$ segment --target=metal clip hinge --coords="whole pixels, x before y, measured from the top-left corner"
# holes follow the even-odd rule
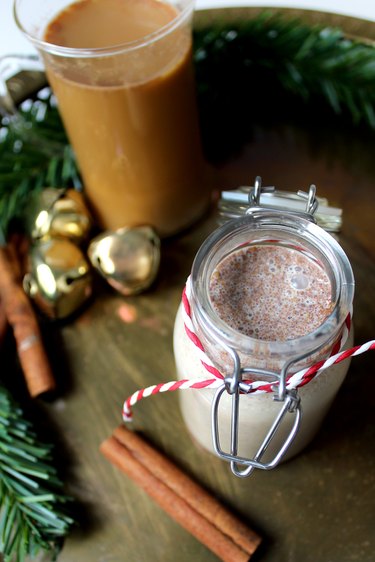
[[[230,463],[232,472],[238,477],[247,477],[256,469],[268,470],[277,466],[291,444],[299,429],[302,413],[300,398],[296,389],[283,391],[282,398],[276,393],[274,399],[281,404],[280,410],[253,458],[247,458],[238,456],[240,394],[251,392],[251,384],[242,381],[242,373],[248,369],[241,370],[239,359],[236,353],[232,349],[232,356],[234,360],[234,371],[232,377],[228,377],[224,380],[223,385],[218,388],[215,394],[212,406],[212,426],[213,446],[217,455]],[[232,397],[231,436],[230,452],[223,451],[220,442],[219,417],[219,408],[221,397],[226,390]],[[287,414],[295,415],[293,424],[283,443],[272,459],[267,462],[262,462],[263,456],[271,443]],[[264,375],[272,376],[280,381],[281,378],[285,380],[285,370],[280,375],[260,370],[255,370]]]

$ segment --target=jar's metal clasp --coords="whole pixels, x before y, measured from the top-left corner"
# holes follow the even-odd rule
[[[316,196],[316,186],[312,183],[307,192],[300,190],[296,192],[278,190],[273,186],[262,186],[261,176],[257,176],[253,186],[242,186],[237,189],[228,191],[223,191],[218,203],[219,219],[220,224],[230,219],[238,218],[245,214],[251,214],[258,211],[269,210],[279,212],[287,212],[307,219],[317,223],[320,226],[327,231],[336,233],[340,231],[342,224],[342,209],[329,206],[328,201],[324,198]]]
[[[240,477],[247,477],[256,469],[268,470],[277,466],[291,444],[299,430],[302,414],[300,398],[296,389],[288,390],[286,386],[286,376],[291,364],[301,358],[286,363],[280,373],[276,373],[261,369],[241,368],[239,356],[234,349],[228,347],[227,349],[232,357],[234,366],[232,375],[224,379],[223,383],[216,391],[212,406],[212,433],[214,450],[219,457],[230,462],[232,473]],[[252,389],[251,383],[245,382],[242,378],[244,374],[259,375],[276,383],[274,389],[274,400],[280,402],[280,409],[253,458],[246,458],[238,455],[239,432],[240,394],[248,394]],[[222,448],[220,442],[219,415],[220,402],[225,390],[232,396],[231,427],[230,452],[225,452]],[[294,416],[291,428],[281,445],[275,453],[272,459],[267,462],[262,462],[262,458],[278,431],[284,419],[289,414]]]
[[[248,202],[249,206],[245,212],[245,214],[249,214],[256,210],[268,208],[264,200],[260,200],[262,195],[275,195],[276,191],[274,186],[262,186],[262,180],[260,176],[255,177],[254,186],[249,187]],[[307,193],[299,189],[296,194],[296,200],[303,201],[305,202],[305,209],[301,205],[299,209],[291,210],[296,214],[301,215],[316,223],[314,215],[318,208],[319,202],[316,196],[316,185],[311,184]]]

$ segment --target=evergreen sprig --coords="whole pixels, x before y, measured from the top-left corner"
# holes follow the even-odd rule
[[[17,115],[4,117],[0,131],[0,228],[6,233],[10,220],[15,219],[22,219],[23,214],[31,193],[48,186],[53,187],[64,187],[69,186],[80,188],[81,184],[76,162],[71,148],[67,140],[65,133],[54,99],[49,90],[45,88],[36,100],[28,100],[21,106]]]
[[[61,482],[57,477],[51,458],[51,446],[39,442],[30,422],[25,419],[22,411],[4,388],[0,384],[0,551],[5,562],[24,562],[27,555],[34,556],[41,550],[50,551],[53,558],[58,554],[60,540],[67,534],[73,523],[73,519],[66,514],[64,507],[69,498],[64,495]]]
[[[310,26],[299,21],[264,12],[258,17],[229,24],[225,22],[194,31],[195,47],[194,51],[198,90],[198,96],[204,143],[210,158],[216,160],[224,156],[229,144],[242,143],[254,123],[284,116],[289,107],[289,117],[299,111],[305,116],[314,109],[322,121],[331,112],[349,119],[355,124],[363,124],[375,130],[375,46],[348,39],[340,29],[318,25]]]

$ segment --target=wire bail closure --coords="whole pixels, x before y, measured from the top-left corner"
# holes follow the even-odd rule
[[[234,366],[232,376],[225,378],[223,383],[216,391],[212,406],[212,433],[214,450],[219,457],[230,462],[232,473],[240,477],[247,477],[256,469],[268,470],[274,468],[280,461],[295,437],[299,429],[302,413],[300,398],[296,389],[286,390],[286,380],[287,374],[292,364],[303,358],[299,357],[286,363],[280,373],[254,368],[241,368],[239,356],[233,348],[224,346],[232,357]],[[275,389],[274,400],[281,403],[280,410],[253,458],[245,458],[238,455],[240,399],[240,394],[248,394],[252,389],[251,383],[244,381],[242,376],[247,374],[260,375],[275,381],[274,391]],[[220,401],[225,390],[232,396],[231,427],[231,437],[230,452],[224,452],[220,445],[219,412]],[[284,418],[289,413],[294,415],[294,421],[291,429],[281,446],[271,461],[262,462],[262,458],[282,423]],[[241,469],[239,465],[247,467]]]

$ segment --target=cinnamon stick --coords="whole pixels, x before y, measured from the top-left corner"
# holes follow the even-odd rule
[[[168,459],[134,432],[127,429],[122,425],[114,430],[113,436],[126,446],[140,462],[146,466],[151,466],[154,474],[169,485],[178,495],[185,498],[193,508],[221,530],[250,555],[255,551],[260,542],[260,537],[240,520],[235,517],[205,490]]]
[[[0,296],[8,322],[13,329],[20,361],[30,395],[34,397],[51,390],[55,389],[55,381],[42,342],[41,335],[35,313],[27,296],[17,279],[19,273],[14,262],[15,256],[13,251],[6,245],[0,248]]]
[[[159,452],[149,445],[139,436],[123,427],[118,427],[110,438],[103,442],[100,448],[102,453],[114,464],[130,477],[139,485],[173,518],[217,555],[221,560],[229,562],[243,562],[248,561],[260,543],[261,539],[256,533],[247,527],[201,487]]]
[[[6,246],[9,261],[12,267],[14,278],[17,283],[21,283],[25,272],[26,257],[28,249],[28,241],[24,236],[17,232],[13,232],[9,234]]]
[[[8,322],[6,317],[4,308],[2,303],[0,299],[0,346],[6,334],[6,333],[8,325]]]

